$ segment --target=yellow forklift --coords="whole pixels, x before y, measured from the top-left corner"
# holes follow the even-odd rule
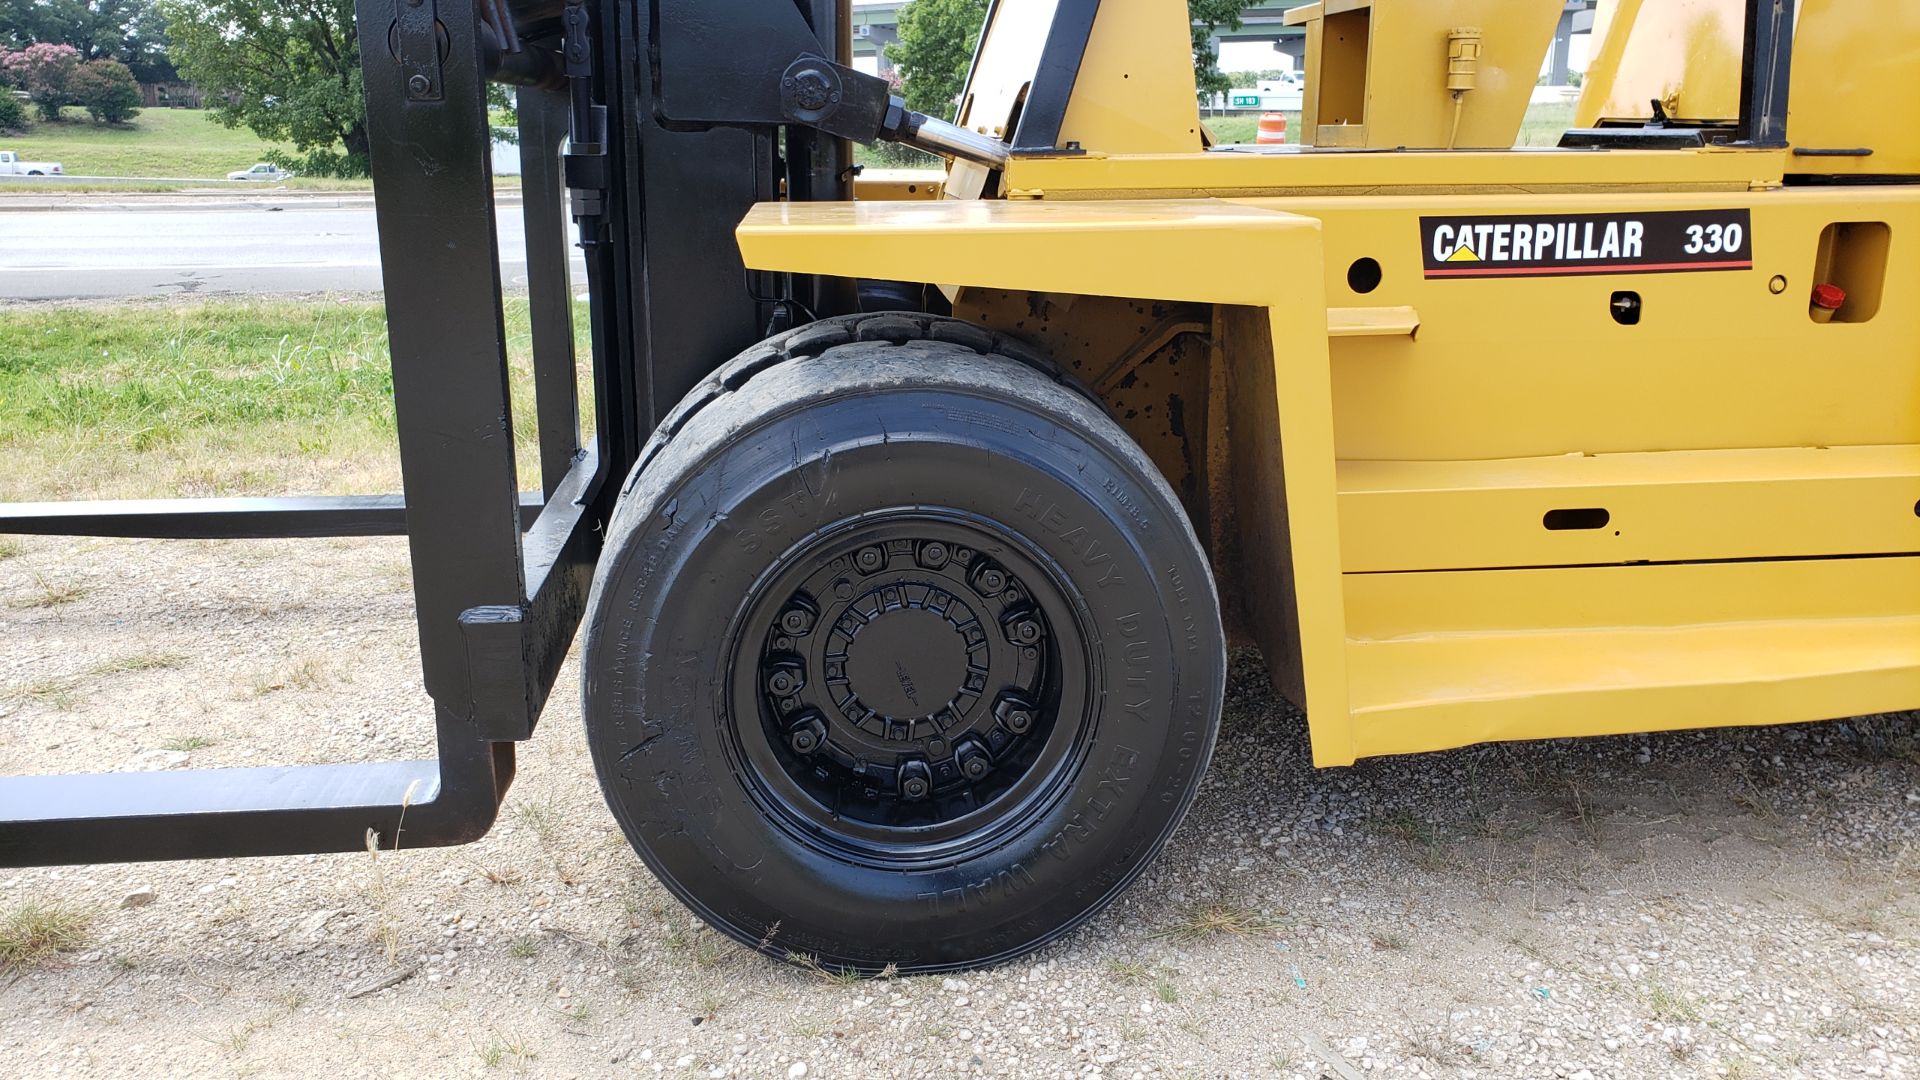
[[[839,968],[929,971],[1000,961],[1050,942],[1108,903],[1151,862],[1195,794],[1215,741],[1231,635],[1257,643],[1281,692],[1303,709],[1316,765],[1486,742],[1819,719],[1920,707],[1920,320],[1896,298],[1920,294],[1920,5],[1891,0],[1602,0],[1574,127],[1553,148],[1514,148],[1564,0],[1324,0],[1289,11],[1308,43],[1300,145],[1217,145],[1199,116],[1183,0],[1002,0],[993,4],[953,119],[916,115],[852,65],[846,0],[360,0],[365,61],[406,491],[385,501],[0,508],[0,529],[121,535],[409,535],[439,759],[299,769],[0,779],[0,861],[15,864],[455,844],[485,833],[578,623],[588,740],[611,809],[645,863],[703,919],[755,949]],[[484,77],[520,83],[544,489],[514,492],[481,91]],[[579,437],[562,219],[571,216],[588,259],[596,424]],[[905,142],[947,158],[941,172],[860,176],[849,141]]]

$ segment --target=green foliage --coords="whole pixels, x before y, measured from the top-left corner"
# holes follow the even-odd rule
[[[213,117],[229,127],[247,126],[264,139],[291,142],[303,155],[296,168],[306,175],[367,175],[369,150],[352,0],[160,0],[159,10],[167,19],[172,59],[184,76],[207,91]]]
[[[911,0],[901,8],[898,17],[899,42],[887,45],[887,56],[899,69],[904,80],[903,95],[910,108],[936,117],[951,118],[955,113],[969,64],[986,15],[989,0]]]
[[[26,109],[15,95],[4,86],[0,86],[0,132],[16,132],[25,130],[28,123]]]
[[[1276,81],[1291,73],[1284,69],[1263,69],[1225,73],[1231,89],[1251,89],[1257,87],[1261,81]]]
[[[22,47],[35,43],[67,44],[76,48],[82,60],[113,59],[127,64],[139,80],[168,81],[176,76],[166,57],[165,23],[154,10],[155,0],[0,0],[0,46]]]
[[[1220,27],[1235,31],[1242,26],[1243,0],[1189,0],[1189,9],[1192,22],[1191,35],[1197,92],[1202,100],[1209,100],[1215,94],[1224,92],[1233,87],[1233,81],[1218,67],[1218,54],[1212,43],[1212,36]]]
[[[69,82],[69,91],[76,103],[84,107],[97,123],[124,124],[139,114],[141,95],[133,75],[125,64],[109,59],[96,59],[81,65]]]
[[[6,81],[27,91],[43,120],[56,121],[60,118],[60,108],[69,101],[69,83],[80,65],[80,52],[70,45],[41,42],[0,56],[0,73],[4,74]]]

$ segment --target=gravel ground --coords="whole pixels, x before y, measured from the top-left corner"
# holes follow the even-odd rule
[[[1107,913],[1035,958],[958,978],[843,979],[759,958],[701,927],[637,864],[603,806],[575,716],[576,675],[568,668],[493,834],[466,849],[0,872],[0,919],[31,902],[66,901],[88,912],[90,941],[37,966],[0,974],[0,1072],[15,1076],[1137,1076],[1447,1077],[1908,1076],[1920,1066],[1920,722],[1912,713],[1816,725],[1496,746],[1313,771],[1300,717],[1268,694],[1257,657],[1238,657],[1220,750],[1194,811],[1158,865]],[[396,541],[166,542],[27,538],[0,557],[0,774],[350,760],[430,752],[428,705],[418,686],[404,545]]]

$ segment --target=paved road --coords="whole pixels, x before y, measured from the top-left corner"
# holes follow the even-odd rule
[[[213,207],[124,208],[111,206],[53,211],[10,210],[0,203],[0,300],[35,300],[222,293],[278,294],[329,291],[378,291],[382,285],[372,204],[315,206],[288,199],[284,202],[228,203]],[[509,286],[525,283],[524,232],[519,205],[498,208],[497,220],[503,279]],[[575,257],[576,282],[585,273]]]

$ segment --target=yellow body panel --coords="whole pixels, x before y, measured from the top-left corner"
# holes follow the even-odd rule
[[[854,197],[859,200],[892,201],[938,199],[942,196],[946,175],[943,170],[912,169],[868,169],[862,170],[855,178]]]
[[[1871,150],[1868,155],[1802,157],[1796,172],[1847,175],[1920,175],[1920,123],[1913,122],[1911,102],[1920,101],[1920,4],[1893,0],[1803,0],[1797,5],[1787,130],[1795,148],[1818,150]],[[1593,33],[1597,51],[1585,79],[1575,124],[1586,128],[1604,119],[1644,119],[1651,116],[1651,100],[1660,100],[1669,115],[1685,121],[1730,122],[1738,117],[1745,16],[1744,0],[1600,0]]]
[[[1097,346],[1116,355],[1064,356],[1159,461],[1208,535],[1230,613],[1242,613],[1284,689],[1306,706],[1317,764],[1485,741],[1822,718],[1920,706],[1920,333],[1919,184],[1803,185],[1793,178],[1810,170],[1920,173],[1920,127],[1860,101],[1915,101],[1920,68],[1920,6],[1811,0],[1800,22],[1789,138],[1872,143],[1871,158],[1797,157],[1788,149],[1144,153],[1124,128],[1088,119],[1083,154],[1014,157],[990,201],[955,201],[990,189],[981,170],[941,202],[758,207],[738,231],[747,264],[759,269],[942,282],[957,289],[956,313],[1018,331],[1023,317],[1043,322],[1054,351]],[[1541,276],[1470,278],[1430,273],[1423,220],[1677,213],[1738,218],[1751,244],[1738,262],[1709,272],[1684,264]],[[1178,0],[1117,0],[1102,7],[1092,71],[1125,73],[1133,36],[1105,20],[1124,8],[1173,24]],[[1660,5],[1622,2],[1598,63],[1602,80],[1631,74],[1638,35],[1617,28]],[[1708,94],[1722,37],[1702,31],[1694,59],[1639,57],[1655,69],[1682,68],[1680,95]],[[1444,103],[1447,39],[1422,29],[1402,61],[1432,67],[1419,124]],[[1174,393],[1206,401],[1202,435],[1134,415]],[[1846,49],[1859,51],[1862,20],[1897,32],[1878,58],[1843,72]],[[1819,283],[1841,284],[1848,298],[1829,322],[1814,318],[1809,296]],[[1335,0],[1320,10],[1386,14],[1396,5]],[[1484,5],[1488,24],[1537,4]],[[1190,369],[1203,334],[1211,369]],[[1156,76],[1160,94],[1188,91]]]
[[[1799,172],[1908,176],[1920,175],[1920,117],[1916,117],[1916,103],[1920,103],[1920,5],[1907,0],[1872,2],[1857,0],[1802,0],[1795,40],[1787,132],[1795,147],[1815,149],[1871,148],[1871,156],[1804,158]]]
[[[1385,192],[1463,196],[1486,194],[1526,195],[1547,190],[1617,192],[1633,190],[1742,192],[1781,183],[1789,158],[1784,151],[1527,151],[1427,153],[1366,153],[1314,152],[1262,154],[1219,151],[1189,155],[1103,155],[1015,158],[1005,171],[1008,197],[1056,200],[1276,195],[1317,193],[1332,196],[1368,195]]]
[[[1738,118],[1745,16],[1745,0],[1599,0],[1591,39],[1599,46],[1583,84],[1575,125],[1589,128],[1602,119],[1651,117],[1651,101],[1660,100],[1669,116],[1690,121],[1730,121]]]
[[[1350,574],[1346,579],[1355,752],[1361,756],[1431,750],[1488,741],[1808,720],[1912,708],[1920,699],[1920,557],[1507,570],[1460,573]]]
[[[1512,147],[1555,24],[1564,8],[1563,0],[1326,0],[1288,12],[1287,22],[1306,25],[1309,43],[1301,138],[1306,144],[1352,147]],[[1473,87],[1460,97],[1458,131],[1454,131],[1455,104],[1449,95],[1434,92],[1448,79],[1448,31],[1471,27],[1481,37]]]

